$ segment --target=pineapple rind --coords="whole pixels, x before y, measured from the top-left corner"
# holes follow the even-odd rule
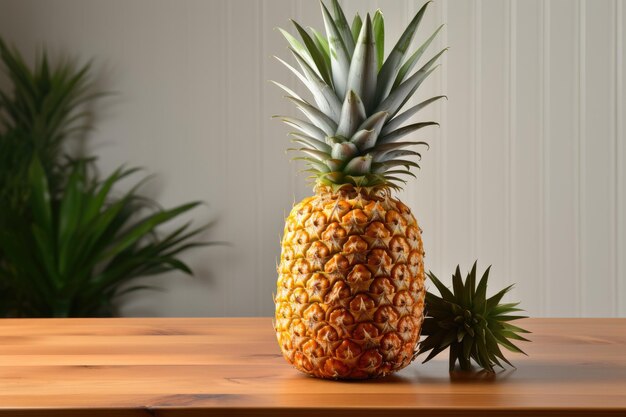
[[[343,187],[336,191],[329,187],[318,186],[314,196],[306,198],[294,206],[286,220],[277,282],[275,328],[278,341],[285,359],[302,372],[321,378],[340,379],[358,379],[381,377],[404,368],[411,362],[415,354],[423,318],[425,292],[424,285],[424,253],[420,229],[409,208],[391,195],[387,187]]]

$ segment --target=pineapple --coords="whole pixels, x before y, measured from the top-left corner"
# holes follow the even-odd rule
[[[413,160],[421,154],[409,148],[426,142],[401,140],[405,135],[438,123],[432,122],[407,123],[419,110],[443,97],[434,97],[401,111],[420,85],[436,68],[435,63],[445,49],[423,64],[417,71],[412,71],[441,28],[409,56],[408,49],[428,4],[418,11],[388,56],[384,60],[384,19],[380,10],[362,20],[358,13],[350,26],[337,0],[332,0],[333,14],[321,3],[326,36],[313,29],[307,30],[293,21],[300,40],[282,29],[299,69],[278,58],[310,90],[313,100],[309,101],[282,84],[276,83],[308,120],[277,116],[293,129],[292,141],[300,145],[298,159],[305,161],[314,181],[315,195],[295,204],[286,220],[277,280],[275,331],[284,357],[299,370],[316,377],[338,379],[360,379],[384,376],[407,366],[415,356],[424,314],[424,253],[420,228],[410,209],[391,194],[404,182],[402,175],[414,176],[409,168],[420,166]]]

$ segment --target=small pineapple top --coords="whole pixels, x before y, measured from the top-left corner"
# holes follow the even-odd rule
[[[372,18],[368,14],[363,22],[358,13],[350,26],[337,0],[332,0],[333,14],[321,3],[326,36],[312,28],[308,31],[292,20],[300,40],[281,28],[300,71],[281,59],[276,58],[296,75],[311,93],[314,102],[309,102],[284,85],[275,82],[308,120],[279,116],[283,122],[296,129],[291,135],[293,142],[303,146],[294,150],[300,151],[302,155],[294,159],[304,159],[318,185],[325,185],[337,189],[345,185],[364,187],[384,186],[398,188],[404,174],[416,177],[409,169],[420,166],[412,159],[422,157],[419,153],[408,148],[415,145],[428,145],[424,142],[401,140],[405,135],[438,123],[431,121],[406,124],[419,110],[445,96],[433,97],[400,112],[419,86],[436,68],[435,63],[446,49],[439,52],[417,70],[412,71],[442,27],[438,28],[420,47],[408,56],[410,44],[429,3],[424,4],[414,17],[388,56],[384,60],[384,19],[379,9]]]
[[[487,283],[491,266],[487,268],[477,285],[476,261],[464,282],[458,265],[452,279],[452,290],[448,289],[432,272],[428,272],[428,277],[438,290],[440,296],[428,291],[426,295],[426,317],[422,326],[422,335],[427,337],[420,343],[419,354],[429,352],[424,362],[428,361],[449,347],[449,370],[453,371],[457,360],[462,370],[471,370],[473,360],[486,371],[493,372],[495,366],[503,367],[502,362],[512,365],[503,354],[500,345],[513,352],[525,353],[510,340],[530,341],[519,334],[529,332],[509,322],[526,317],[514,314],[522,310],[517,307],[519,303],[500,303],[505,294],[511,289],[512,285],[503,289],[491,297],[487,298]]]

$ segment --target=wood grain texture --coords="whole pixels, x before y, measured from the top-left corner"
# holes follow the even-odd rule
[[[626,319],[526,319],[522,325],[532,331],[532,342],[524,345],[529,357],[511,354],[510,358],[518,367],[495,374],[448,374],[446,357],[442,357],[423,365],[417,362],[397,374],[384,379],[364,382],[336,382],[313,379],[297,372],[281,357],[269,318],[236,318],[126,319],[73,319],[1,320],[0,325],[0,416],[129,416],[313,416],[323,412],[325,416],[388,415],[453,416],[462,412],[465,417],[497,415],[518,416],[577,416],[626,415]]]

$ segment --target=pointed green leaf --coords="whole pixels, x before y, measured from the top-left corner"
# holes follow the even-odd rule
[[[300,160],[304,161],[309,165],[314,168],[318,171],[323,173],[326,172],[330,172],[330,170],[328,166],[324,163],[320,162],[316,159],[307,157],[295,157],[291,159],[294,160]]]
[[[323,76],[316,64],[316,63],[309,50],[308,47],[306,47],[299,41],[287,31],[279,27],[278,29],[283,36],[288,42],[291,48],[296,51],[308,62],[311,67],[315,68],[318,73]],[[293,24],[298,24],[297,23],[292,20]]]
[[[323,45],[320,45],[322,50],[311,37],[306,30],[295,21],[291,20],[299,34],[307,50],[312,62],[308,61],[317,71],[327,85],[332,86],[332,76],[330,72],[331,70],[326,61],[324,54],[326,53]]]
[[[172,258],[165,258],[160,261],[164,263],[170,265],[173,269],[182,271],[188,275],[193,275],[193,273],[190,267],[186,264],[178,259]]]
[[[306,76],[305,76],[301,73],[295,68],[281,58],[275,56],[274,58],[276,59],[292,72],[307,88],[307,89],[311,90],[310,82],[309,81]],[[275,82],[273,82],[277,85],[287,91],[286,87],[285,87]],[[296,97],[298,96],[290,93],[292,96]]]
[[[331,65],[330,56],[330,52],[329,48],[328,41],[320,32],[310,26],[309,29],[313,33],[314,37],[313,39],[325,62],[325,65],[328,70],[330,77],[331,85],[332,83]]]
[[[342,104],[335,94],[335,91],[318,76],[309,65],[295,50],[291,50],[296,60],[302,69],[308,81],[307,86],[311,92],[319,109],[337,123],[340,117]]]
[[[431,121],[429,122],[422,122],[408,125],[397,129],[381,137],[378,142],[382,144],[392,143],[400,139],[404,136],[426,127],[431,126],[439,126],[439,123]]]
[[[380,102],[388,96],[391,90],[402,61],[409,47],[416,30],[427,8],[429,2],[426,2],[416,14],[405,30],[385,61],[380,70],[378,76],[378,80],[376,94],[376,102]]]
[[[54,245],[53,236],[48,235],[40,226],[34,223],[31,227],[31,232],[38,250],[34,253],[45,269],[47,279],[52,280],[52,284],[58,289],[62,288],[63,284],[62,278],[58,272],[58,266],[56,260],[56,249]],[[29,260],[33,261],[36,259],[31,259]]]
[[[420,169],[420,166],[414,162],[404,159],[395,159],[391,161],[377,162],[372,164],[372,171],[376,174],[383,173],[389,171],[389,168],[392,168],[400,166],[407,168],[412,167]]]
[[[148,285],[134,285],[136,286],[131,286],[121,291],[116,292],[116,297],[121,297],[130,293],[143,290],[159,291],[163,291],[165,290],[161,287]]]
[[[506,359],[501,350],[496,339],[491,331],[487,328],[485,332],[486,334],[486,341],[488,350],[495,356],[499,358],[509,365],[509,366],[514,367],[514,365],[507,359]]]
[[[356,44],[349,71],[347,86],[347,90],[353,90],[361,99],[367,112],[371,111],[375,103],[377,71],[376,52],[372,24],[369,13],[366,18],[360,34]]]
[[[441,25],[425,42],[422,46],[415,51],[412,55],[401,67],[397,75],[393,85],[392,90],[398,86],[405,78],[410,72],[439,32],[443,27],[445,25]]]
[[[373,155],[377,155],[385,153],[391,151],[404,148],[415,145],[426,145],[426,142],[399,142],[383,144],[376,144],[376,146],[370,149],[367,149],[363,152],[369,152]]]
[[[446,334],[445,332],[438,328],[438,331],[429,336],[420,343],[419,354],[423,353],[429,350],[441,345]]]
[[[420,70],[414,74],[401,84],[383,101],[376,107],[376,112],[383,111],[389,113],[389,117],[393,118],[396,114],[410,98],[421,84],[437,67],[424,71]]]
[[[473,307],[473,302],[475,293],[476,277],[476,271],[477,261],[475,261],[471,270],[468,274],[465,283],[463,291],[463,301],[466,307],[470,309]]]
[[[529,331],[524,329],[517,326],[513,325],[509,323],[502,323],[503,327],[508,330],[520,333],[532,333]]]
[[[329,171],[335,172],[341,170],[344,165],[345,165],[345,161],[340,160],[336,159],[329,159],[325,161],[326,166],[331,170]]]
[[[408,175],[414,178],[417,178],[417,176],[410,171],[406,170],[389,170],[384,172],[386,173],[384,174],[390,174],[397,175],[399,174]]]
[[[315,149],[307,148],[299,148],[298,151],[302,152],[316,159],[321,162],[323,162],[331,158],[331,157],[328,153],[320,151]]]
[[[331,147],[324,142],[318,140],[304,134],[293,132],[289,134],[293,137],[292,142],[298,143],[310,147],[312,147],[320,151],[327,153],[331,151]]]
[[[463,296],[464,290],[463,281],[460,270],[460,267],[457,265],[455,272],[452,277],[453,287],[454,293],[458,302],[463,302]],[[462,304],[463,308],[467,308],[467,305],[463,305]]]
[[[341,186],[344,181],[344,173],[334,170],[318,178],[321,180],[327,185],[331,185],[334,191],[338,190],[340,187],[335,186],[337,185]]]
[[[122,166],[117,169],[101,184],[95,197],[86,207],[84,215],[85,219],[93,219],[101,213],[102,209],[108,198],[112,188],[117,182],[139,171],[141,168],[134,168],[126,169]]]
[[[426,358],[422,363],[425,363],[429,361],[435,357],[446,349],[446,347],[439,347],[432,349],[432,350]]]
[[[396,159],[407,156],[416,156],[421,160],[421,154],[417,152],[404,149],[399,150],[389,151],[377,153],[372,152],[374,162],[384,162]],[[387,170],[384,174],[388,175],[390,174]]]
[[[193,202],[181,205],[168,210],[160,211],[144,219],[129,230],[125,232],[123,236],[117,241],[115,245],[102,255],[102,259],[113,257],[133,245],[156,227],[161,224],[165,223],[181,214],[194,208],[201,204],[200,202]]]
[[[499,333],[501,334],[501,335],[509,339],[519,340],[520,341],[524,341],[528,342],[530,340],[526,338],[513,332],[505,331],[503,331]]]
[[[366,118],[366,113],[365,108],[359,96],[353,90],[349,90],[348,94],[347,94],[342,107],[339,125],[337,131],[337,135],[343,136],[347,138],[351,138]]]
[[[351,29],[348,23],[345,15],[338,1],[336,0],[332,0],[332,4],[334,15],[334,20],[335,24],[341,35],[344,44],[349,54],[352,55],[355,47],[355,42],[352,36]]]
[[[343,102],[347,91],[347,82],[350,65],[350,55],[342,39],[342,36],[333,19],[330,13],[322,1],[321,3],[322,13],[328,41],[331,61],[331,69],[334,87],[338,97]]]
[[[29,172],[29,183],[31,190],[30,197],[35,223],[42,229],[44,233],[50,236],[53,230],[52,223],[51,200],[50,192],[47,177],[39,158],[35,157],[30,165]]]
[[[505,337],[497,333],[494,333],[494,337],[497,339],[499,344],[503,346],[507,349],[513,352],[525,354],[522,350],[511,342]]]
[[[282,84],[272,80],[269,81],[271,82],[283,90],[289,95],[299,100],[304,101],[305,100],[292,90]]]
[[[493,364],[490,358],[489,353],[486,346],[486,341],[484,335],[481,331],[478,337],[474,338],[476,349],[478,362],[481,367],[493,373]]]
[[[332,159],[336,159],[344,161],[350,159],[355,156],[358,152],[356,145],[350,142],[346,142],[344,143],[337,143],[332,146],[332,150],[331,155]]]
[[[407,184],[407,181],[403,179],[390,175],[389,175],[387,171],[385,174],[385,178],[387,181],[394,182],[400,182],[406,184]]]
[[[514,285],[510,285],[488,299],[487,298],[486,304],[486,308],[487,312],[489,312],[495,307],[498,305],[504,295],[513,288]]]
[[[471,352],[474,347],[474,343],[473,338],[467,337],[469,338],[464,338],[463,343],[463,350],[462,354],[464,358],[468,359],[470,358]]]
[[[356,13],[351,26],[351,31],[353,40],[356,45],[356,43],[358,38],[361,31],[362,25],[362,20],[359,14],[357,13]]]
[[[360,130],[354,134],[350,141],[351,143],[355,144],[360,151],[367,149],[371,149],[375,145],[377,137],[375,130],[367,130],[363,129],[365,130]]]
[[[515,307],[520,304],[518,303],[506,303],[504,304],[500,304],[496,307],[491,310],[491,315],[495,316],[508,313],[515,312],[523,311],[523,309]]]
[[[384,43],[385,39],[384,34],[385,30],[384,25],[384,18],[381,10],[379,8],[375,13],[372,21],[374,38],[376,48],[377,66],[377,72],[381,69],[384,59]]]
[[[528,316],[524,316],[518,315],[516,316],[500,315],[498,317],[497,315],[497,320],[503,322],[516,320],[528,318]]]
[[[86,170],[84,163],[80,162],[72,171],[65,188],[58,214],[58,232],[57,236],[58,258],[58,271],[60,275],[64,276],[72,263],[73,258],[81,247],[75,249],[74,245],[81,245],[82,243],[77,236],[81,229],[80,227],[85,209],[84,204],[89,201],[90,194],[86,194]]]
[[[326,136],[325,132],[320,129],[316,126],[308,122],[295,118],[284,116],[277,116],[286,124],[297,129],[304,134],[313,138],[319,141],[324,141]]]
[[[375,133],[376,139],[379,135],[388,117],[387,113],[383,111],[372,114],[359,126],[358,131],[363,130],[373,130]]]
[[[349,161],[344,170],[345,174],[356,175],[361,175],[369,173],[372,161],[371,156],[367,155],[363,156],[359,156]]]
[[[485,311],[487,296],[486,294],[488,278],[491,266],[489,266],[482,275],[481,279],[478,284],[475,294],[474,304],[475,310],[483,312]]]
[[[427,274],[428,278],[433,282],[444,300],[449,302],[454,303],[456,300],[453,293],[430,271]]]
[[[315,107],[303,100],[300,100],[294,97],[288,96],[287,98],[296,104],[297,108],[305,114],[310,121],[324,131],[327,136],[333,136],[337,129],[337,125],[332,119]]]

